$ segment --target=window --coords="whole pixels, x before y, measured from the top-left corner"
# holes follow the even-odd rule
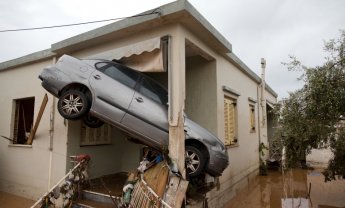
[[[101,127],[97,128],[91,128],[87,127],[84,123],[82,123],[81,132],[80,146],[99,145],[111,144],[111,126],[108,124],[103,124]]]
[[[137,80],[139,76],[139,74],[133,70],[119,64],[113,63],[97,63],[96,66],[97,69],[101,71],[105,74],[116,80],[125,85],[131,88],[134,88]]]
[[[250,132],[253,133],[254,133],[256,129],[255,126],[255,105],[251,104],[249,104],[249,113],[250,117],[249,115]]]
[[[166,105],[168,101],[166,100],[168,99],[167,92],[165,89],[158,84],[154,82],[154,81],[144,77],[142,81],[142,83],[140,87],[139,92],[146,96],[146,97],[150,98],[155,101],[164,105]]]
[[[237,115],[236,100],[232,98],[225,96],[224,99],[224,116],[225,136],[225,145],[234,145],[238,143],[237,136]]]
[[[13,130],[13,144],[26,144],[28,138],[30,134],[31,129],[33,125],[34,115],[34,109],[35,99],[36,98],[32,97],[31,98],[27,98],[19,99],[14,100],[14,120],[13,125],[14,123]]]

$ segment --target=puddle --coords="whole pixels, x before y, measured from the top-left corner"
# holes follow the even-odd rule
[[[258,176],[248,188],[240,192],[230,201],[227,204],[224,208],[305,208],[345,208],[345,180],[338,180],[325,183],[321,170],[306,170],[296,169],[294,170],[289,170],[282,174],[277,171],[271,171],[268,176]],[[310,196],[308,199],[309,193],[310,188]]]

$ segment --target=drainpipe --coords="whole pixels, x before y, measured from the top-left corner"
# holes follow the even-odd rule
[[[266,105],[265,98],[265,74],[266,60],[263,58],[261,58],[261,83],[258,84],[257,89],[257,98],[259,102],[258,107],[257,105],[258,113],[258,126],[259,142],[258,147],[259,149],[262,141],[262,133],[261,128],[265,127],[266,118],[265,115],[265,109]],[[259,165],[260,163],[261,154],[259,150]]]
[[[50,120],[49,137],[49,161],[48,178],[48,189],[49,191],[51,187],[52,169],[53,151],[53,146],[54,128],[55,108],[55,105],[56,99],[53,95],[52,103],[50,111]],[[53,64],[57,63],[56,62],[56,58],[54,55],[53,60]]]
[[[262,110],[262,127],[265,127],[266,120],[266,116],[265,114],[266,110],[266,106],[265,91],[265,74],[266,60],[263,58],[261,58],[261,67],[262,71],[261,76],[261,96],[260,103]]]

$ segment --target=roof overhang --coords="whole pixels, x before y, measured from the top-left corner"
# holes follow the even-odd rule
[[[51,51],[60,54],[68,53],[97,45],[101,42],[104,42],[136,34],[146,30],[151,30],[158,27],[170,24],[178,23],[183,25],[193,31],[198,31],[198,37],[209,44],[213,49],[220,53],[230,53],[232,49],[232,45],[194,8],[187,0],[179,0],[148,11],[142,13],[133,17],[124,19],[78,35],[56,43],[51,45]]]

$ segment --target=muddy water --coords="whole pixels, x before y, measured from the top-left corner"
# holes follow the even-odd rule
[[[289,170],[284,172],[284,174],[278,171],[270,172],[268,176],[258,176],[254,181],[251,186],[246,189],[239,192],[224,208],[288,208],[292,207],[309,208],[345,208],[345,180],[339,180],[325,183],[323,175],[321,174],[321,170],[303,170],[298,169],[294,170]],[[310,197],[308,198],[309,193],[310,193]]]
[[[0,191],[0,208],[23,208],[30,207],[36,202],[25,198],[10,194],[3,192]]]

